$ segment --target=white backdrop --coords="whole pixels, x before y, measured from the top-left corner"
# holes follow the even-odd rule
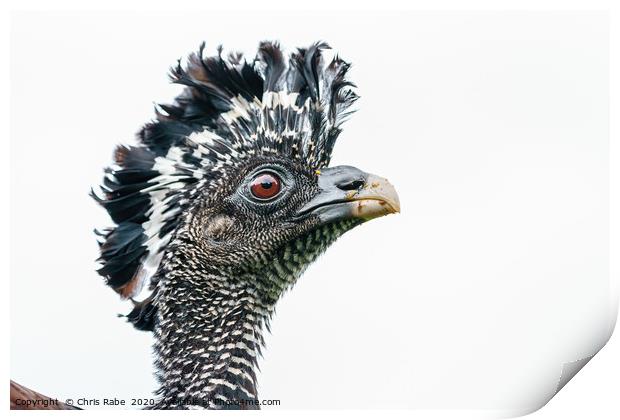
[[[259,39],[279,39],[285,47],[304,46],[318,39],[326,40],[354,66],[351,73],[362,97],[337,146],[333,164],[351,164],[389,178],[401,194],[402,214],[371,222],[344,236],[311,268],[278,307],[259,376],[260,397],[281,399],[283,408],[368,407],[469,408],[525,413],[539,407],[555,393],[565,365],[593,355],[609,337],[613,318],[608,279],[608,93],[607,20],[603,13],[437,13],[228,13],[178,13],[20,14],[13,20],[12,83],[12,184],[11,377],[37,390],[63,398],[148,397],[153,387],[149,335],[133,331],[114,315],[127,309],[93,272],[97,249],[91,229],[106,224],[106,215],[87,196],[89,187],[97,183],[116,143],[130,141],[140,125],[152,116],[152,101],[169,101],[178,90],[167,83],[166,70],[205,39],[212,53],[218,44],[253,55]]]

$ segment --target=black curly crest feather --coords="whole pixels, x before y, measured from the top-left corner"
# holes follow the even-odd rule
[[[350,113],[350,107],[358,97],[351,89],[355,86],[344,78],[350,65],[336,56],[327,66],[323,61],[322,51],[328,48],[327,44],[319,43],[292,53],[287,59],[277,43],[262,42],[255,59],[249,64],[239,53],[223,57],[221,47],[216,56],[204,57],[204,43],[198,52],[190,55],[185,66],[180,63],[171,70],[172,81],[186,87],[172,104],[157,106],[155,120],[145,125],[138,135],[139,144],[135,146],[118,146],[114,158],[115,164],[108,168],[101,186],[102,194],[91,194],[109,213],[116,226],[98,232],[101,239],[100,273],[115,290],[124,297],[134,297],[157,271],[163,254],[178,223],[180,214],[187,209],[196,193],[215,186],[227,169],[255,155],[280,155],[299,161],[313,170],[327,166],[342,123]],[[136,305],[130,317],[142,324],[136,326],[143,329],[151,329],[148,301]]]

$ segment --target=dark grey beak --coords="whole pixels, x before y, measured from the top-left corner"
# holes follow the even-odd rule
[[[324,223],[355,218],[364,221],[390,214],[400,212],[400,205],[398,196],[393,186],[385,179],[350,166],[340,166],[323,169],[317,172],[319,176],[318,181],[320,192],[298,211],[298,216],[302,217],[310,214],[317,215]]]

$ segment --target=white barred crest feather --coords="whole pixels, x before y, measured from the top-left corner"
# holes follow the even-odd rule
[[[329,64],[323,62],[321,51],[330,47],[321,42],[292,53],[287,59],[277,43],[262,42],[255,60],[249,64],[239,53],[223,57],[221,47],[216,56],[204,57],[204,43],[197,53],[191,54],[185,66],[180,63],[171,70],[172,81],[186,87],[173,103],[156,107],[156,119],[145,126],[138,135],[139,146],[118,146],[115,152],[115,164],[108,168],[101,187],[102,193],[92,195],[109,213],[116,226],[99,232],[101,253],[99,273],[106,278],[108,284],[124,297],[135,297],[157,271],[164,252],[178,223],[180,214],[188,208],[198,191],[215,187],[227,169],[254,155],[272,155],[285,156],[303,163],[312,169],[319,169],[328,165],[341,124],[351,112],[350,107],[357,98],[345,76],[350,65],[336,56]]]

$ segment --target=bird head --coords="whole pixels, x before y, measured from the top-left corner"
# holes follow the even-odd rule
[[[249,286],[257,290],[264,301],[275,303],[283,290],[292,285],[306,267],[334,241],[346,231],[370,219],[399,211],[398,195],[388,181],[350,166],[343,166],[314,170],[297,162],[282,157],[259,157],[231,172],[233,176],[214,190],[205,190],[196,200],[197,204],[188,214],[174,238],[183,249],[177,251],[196,263],[202,262],[202,271],[225,275],[229,278],[247,278]]]
[[[172,69],[172,81],[186,87],[173,104],[157,106],[157,119],[140,130],[138,146],[119,146],[115,153],[115,164],[106,170],[101,194],[94,196],[109,212],[116,226],[101,232],[101,274],[106,277],[108,284],[124,297],[134,298],[146,284],[153,293],[145,300],[137,303],[129,318],[137,328],[152,329],[154,313],[157,309],[156,290],[167,274],[187,278],[206,276],[230,279],[251,290],[264,301],[273,304],[311,262],[342,234],[365,221],[399,211],[399,199],[392,185],[385,179],[350,166],[328,167],[333,147],[356,96],[353,84],[344,78],[350,65],[337,57],[326,64],[321,55],[328,45],[319,43],[291,54],[287,61],[277,43],[260,44],[257,58],[250,65],[239,55],[204,57],[203,48]]]

